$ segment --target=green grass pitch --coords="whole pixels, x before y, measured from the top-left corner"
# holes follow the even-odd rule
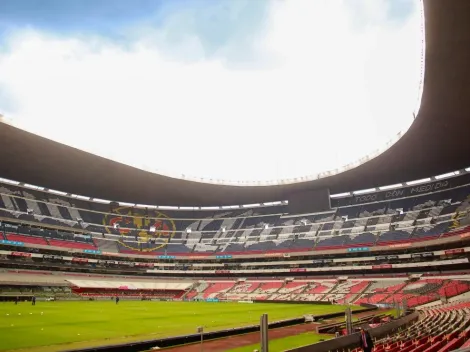
[[[270,321],[299,317],[305,314],[323,314],[344,311],[345,306],[338,306],[299,304],[250,304],[236,303],[176,302],[121,301],[118,306],[113,301],[51,302],[44,302],[38,301],[36,307],[25,301],[16,305],[12,302],[0,303],[0,351],[18,350],[19,349],[34,352],[52,352],[61,350],[135,341],[147,339],[154,339],[184,334],[195,333],[198,326],[204,326],[207,331],[257,324],[261,314],[268,313]]]

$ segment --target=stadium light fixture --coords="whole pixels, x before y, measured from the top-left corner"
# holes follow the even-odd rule
[[[82,200],[88,200],[91,198],[83,196],[74,194],[70,194],[70,197],[73,198],[79,199]]]
[[[254,204],[246,204],[241,206],[244,208],[250,208],[262,206],[261,205],[260,203],[256,203]]]
[[[99,203],[106,204],[110,204],[111,202],[112,201],[108,200],[97,198],[92,198],[92,201]]]
[[[465,167],[465,171],[470,172],[470,167],[466,168]]]
[[[51,193],[63,196],[65,196],[68,194],[65,192],[59,191],[51,189],[49,189],[48,192]]]
[[[403,187],[403,184],[399,183],[399,184],[390,185],[379,187],[380,190],[386,190],[398,188]]]
[[[119,206],[129,207],[133,207],[136,205],[133,203],[121,202],[117,203],[119,204]]]
[[[176,206],[159,206],[156,208],[160,209],[165,210],[176,210],[180,209]]]
[[[38,186],[35,186],[30,184],[24,183],[23,186],[29,188],[37,190],[43,190],[43,188]]]
[[[0,178],[0,182],[5,183],[11,184],[14,185],[19,185],[20,182],[16,181],[13,181],[8,179],[2,178]]]
[[[334,194],[330,195],[330,198],[340,198],[349,196],[352,194],[349,192],[343,192],[345,193]]]
[[[411,186],[414,185],[423,183],[431,181],[431,179],[429,178],[425,178],[423,179],[412,181],[406,182],[406,184]]]
[[[435,175],[435,179],[439,180],[442,179],[457,175],[459,174],[459,171],[454,171],[456,172],[451,172],[443,174],[436,176]]]
[[[376,190],[376,188],[369,188],[371,189],[366,189],[355,191],[352,193],[355,195],[359,195],[369,193],[375,192]]]

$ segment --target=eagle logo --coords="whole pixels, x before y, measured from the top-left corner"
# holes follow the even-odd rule
[[[129,249],[145,252],[150,252],[166,246],[175,233],[176,229],[174,221],[165,214],[155,210],[148,210],[146,214],[139,213],[137,209],[126,207],[118,207],[113,210],[113,214],[106,214],[103,220],[103,225],[108,233],[113,234],[119,233],[120,237],[118,241],[121,245]]]

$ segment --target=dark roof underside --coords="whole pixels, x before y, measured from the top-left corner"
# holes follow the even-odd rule
[[[205,184],[170,178],[143,171],[80,151],[0,123],[0,177],[2,177],[81,195],[140,204],[195,206],[246,204],[288,199],[289,195],[308,189],[328,187],[333,194],[407,181],[440,174],[470,166],[470,63],[470,0],[428,0],[424,2],[426,42],[424,88],[421,109],[414,123],[401,140],[380,156],[354,169],[335,176],[315,181],[281,186],[241,187]]]

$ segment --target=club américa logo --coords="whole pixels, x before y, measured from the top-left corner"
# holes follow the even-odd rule
[[[155,210],[148,210],[147,216],[138,213],[130,207],[119,207],[114,209],[114,213],[105,215],[103,219],[103,223],[106,227],[106,231],[111,234],[118,231],[120,235],[119,243],[123,246],[130,249],[148,252],[156,250],[165,246],[173,236],[175,234],[176,228],[174,221],[165,214]],[[159,241],[152,241],[157,238]]]

